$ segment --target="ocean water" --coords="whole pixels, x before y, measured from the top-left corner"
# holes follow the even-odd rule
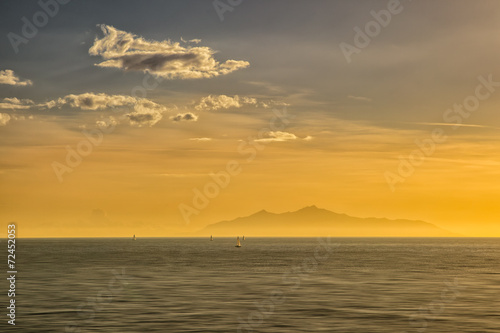
[[[455,238],[450,239],[358,238],[248,238],[236,249],[234,238],[217,238],[213,241],[199,238],[138,238],[135,242],[130,239],[18,239],[17,248],[16,332],[315,332],[500,332],[500,239],[477,239]],[[0,331],[14,331],[3,314]]]

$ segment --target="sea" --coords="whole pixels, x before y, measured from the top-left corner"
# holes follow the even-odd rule
[[[236,248],[236,238],[218,238],[215,234],[213,242],[206,238],[140,238],[136,240],[120,238],[70,239],[18,239],[16,246],[16,326],[7,325],[7,301],[3,302],[1,332],[270,332],[288,332],[500,332],[500,238],[247,238]],[[6,300],[8,285],[4,279],[2,299]]]

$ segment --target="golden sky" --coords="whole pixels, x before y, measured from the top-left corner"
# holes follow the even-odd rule
[[[500,135],[500,81],[498,40],[500,3],[492,1],[401,2],[395,10],[385,0],[365,3],[278,1],[264,4],[246,3],[219,15],[211,4],[167,2],[147,7],[129,1],[116,9],[112,3],[71,2],[25,43],[15,44],[7,37],[0,44],[0,218],[3,224],[16,221],[20,237],[75,237],[184,236],[211,223],[248,215],[263,209],[274,212],[294,211],[310,204],[350,216],[419,219],[467,236],[500,236]],[[10,31],[22,37],[22,15],[30,17],[41,8],[3,4],[1,31],[5,37]],[[392,10],[390,22],[363,45],[357,35],[379,16]],[[94,17],[85,19],[78,13],[96,10]],[[346,56],[346,44],[358,51]],[[210,193],[203,201],[197,191]]]

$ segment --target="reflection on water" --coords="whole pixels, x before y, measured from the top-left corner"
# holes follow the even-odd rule
[[[20,332],[235,332],[397,332],[498,332],[500,325],[499,307],[500,283],[500,239],[333,239],[320,243],[317,239],[271,238],[247,238],[239,249],[235,247],[235,238],[215,238],[214,242],[207,239],[108,239],[18,240],[18,281],[16,329]]]

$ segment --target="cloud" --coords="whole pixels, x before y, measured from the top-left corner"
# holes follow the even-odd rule
[[[10,115],[5,113],[0,113],[0,126],[5,126],[11,119]]]
[[[294,134],[288,132],[276,131],[271,131],[266,133],[267,138],[263,138],[255,140],[257,142],[263,142],[267,143],[272,142],[281,142],[299,140],[301,139]],[[312,140],[312,136],[308,136],[301,140],[309,141]]]
[[[188,140],[195,141],[211,141],[212,139],[213,138],[202,137],[200,138],[191,138]]]
[[[281,106],[282,107],[286,107],[292,105],[281,101],[276,101],[270,100],[272,101],[264,102],[259,102],[258,106],[262,107],[263,108],[268,108]]]
[[[105,60],[95,65],[102,67],[118,68],[127,71],[137,71],[148,72],[167,79],[190,79],[209,78],[230,73],[249,66],[247,61],[228,60],[224,63],[220,63],[212,57],[215,51],[208,47],[183,47],[179,43],[168,40],[160,41],[148,41],[143,38],[127,32],[119,30],[111,26],[102,24],[101,29],[104,35],[101,39],[96,38],[93,45],[89,50],[89,55],[100,56]],[[190,40],[195,44],[198,40]]]
[[[350,100],[351,99],[359,101],[367,102],[371,102],[373,100],[370,98],[365,97],[361,96],[357,96],[349,95],[347,96]]]
[[[298,138],[297,136],[291,133],[279,131],[272,131],[265,134],[269,137],[260,139],[258,139],[254,141],[261,142],[281,142],[293,140],[297,140]]]
[[[253,105],[257,107],[268,108],[275,106],[288,106],[289,104],[282,102],[270,101],[262,102],[264,101],[259,101],[255,98],[243,96],[241,97],[237,95],[232,96],[222,95],[208,95],[210,96],[202,97],[197,105],[195,105],[195,109],[200,110],[209,110],[214,111],[219,109],[240,108],[247,105]]]
[[[157,110],[148,109],[148,110],[134,111],[134,112],[126,114],[128,118],[131,125],[137,127],[148,126],[152,126],[159,122],[162,118],[162,113]]]
[[[200,110],[217,110],[222,108],[227,109],[232,107],[239,108],[245,104],[243,100],[240,100],[239,96],[235,95],[234,97],[223,95],[209,95],[209,96],[201,98],[200,102],[195,106],[195,109]],[[247,99],[247,104],[255,104],[257,100],[253,99]]]
[[[180,113],[175,116],[170,117],[171,120],[175,122],[186,121],[196,121],[198,120],[198,116],[190,112],[186,112],[188,113]]]
[[[2,102],[0,102],[0,109],[9,109],[13,110],[22,109],[28,109],[34,106],[34,102],[32,100],[28,99],[20,99],[13,97],[15,98],[4,98]]]
[[[116,118],[111,116],[106,120],[101,119],[96,121],[96,126],[100,128],[108,128],[116,125],[120,123],[118,119],[125,120],[132,126],[140,127],[147,126],[152,126],[158,123],[162,118],[164,112],[169,111],[166,107],[162,105],[145,98],[140,98],[123,95],[110,95],[103,93],[90,93],[72,94],[56,99],[44,103],[36,104],[31,100],[27,99],[9,98],[5,98],[0,103],[0,109],[25,109],[36,108],[41,110],[67,107],[84,111],[108,111],[112,110],[116,112],[121,111]],[[196,121],[198,117],[191,113],[177,115],[173,121],[189,120]],[[11,115],[9,119],[18,119]]]
[[[97,94],[93,93],[85,93],[77,95],[72,94],[39,105],[50,109],[56,107],[60,108],[64,106],[68,106],[73,108],[77,108],[81,110],[101,110],[122,107],[134,107],[134,106],[146,103],[151,103],[150,105],[157,104],[146,99],[145,99],[122,95],[109,95],[102,93]]]
[[[106,119],[96,121],[96,126],[101,129],[106,130],[117,125],[118,123],[116,119],[113,117],[111,116]]]
[[[201,42],[203,40],[199,39],[195,39],[187,40],[187,41],[183,38],[182,37],[180,38],[182,42],[187,43],[193,43],[197,44]]]
[[[14,97],[12,98],[4,98],[0,103],[0,109],[7,109],[15,111],[18,110],[22,110],[29,109],[35,106],[34,102],[29,99],[19,99]],[[30,116],[18,115],[14,114],[0,113],[0,126],[4,126],[12,120],[20,120],[33,119],[33,116],[29,115]]]
[[[473,124],[468,124],[448,123],[443,123],[423,122],[407,122],[405,123],[412,124],[422,125],[431,126],[443,126],[462,127],[466,127],[483,128],[496,129],[500,129],[497,127],[483,125]]]
[[[167,110],[167,108],[148,99],[122,95],[109,95],[102,93],[97,94],[93,93],[85,93],[77,95],[73,94],[39,105],[49,109],[59,107],[67,106],[83,110],[92,110],[90,111],[125,108],[134,109],[124,115],[129,121],[130,125],[139,127],[146,126],[152,126],[159,122],[162,118],[162,114]],[[96,124],[105,128],[116,124],[116,121],[113,117],[111,122],[98,121]]]
[[[30,120],[34,119],[33,115],[26,116],[22,115],[15,115],[11,114],[10,116],[12,120],[23,120],[30,119]]]
[[[16,86],[29,86],[33,84],[31,80],[22,80],[11,70],[2,70],[4,71],[0,71],[0,84],[4,84]]]

